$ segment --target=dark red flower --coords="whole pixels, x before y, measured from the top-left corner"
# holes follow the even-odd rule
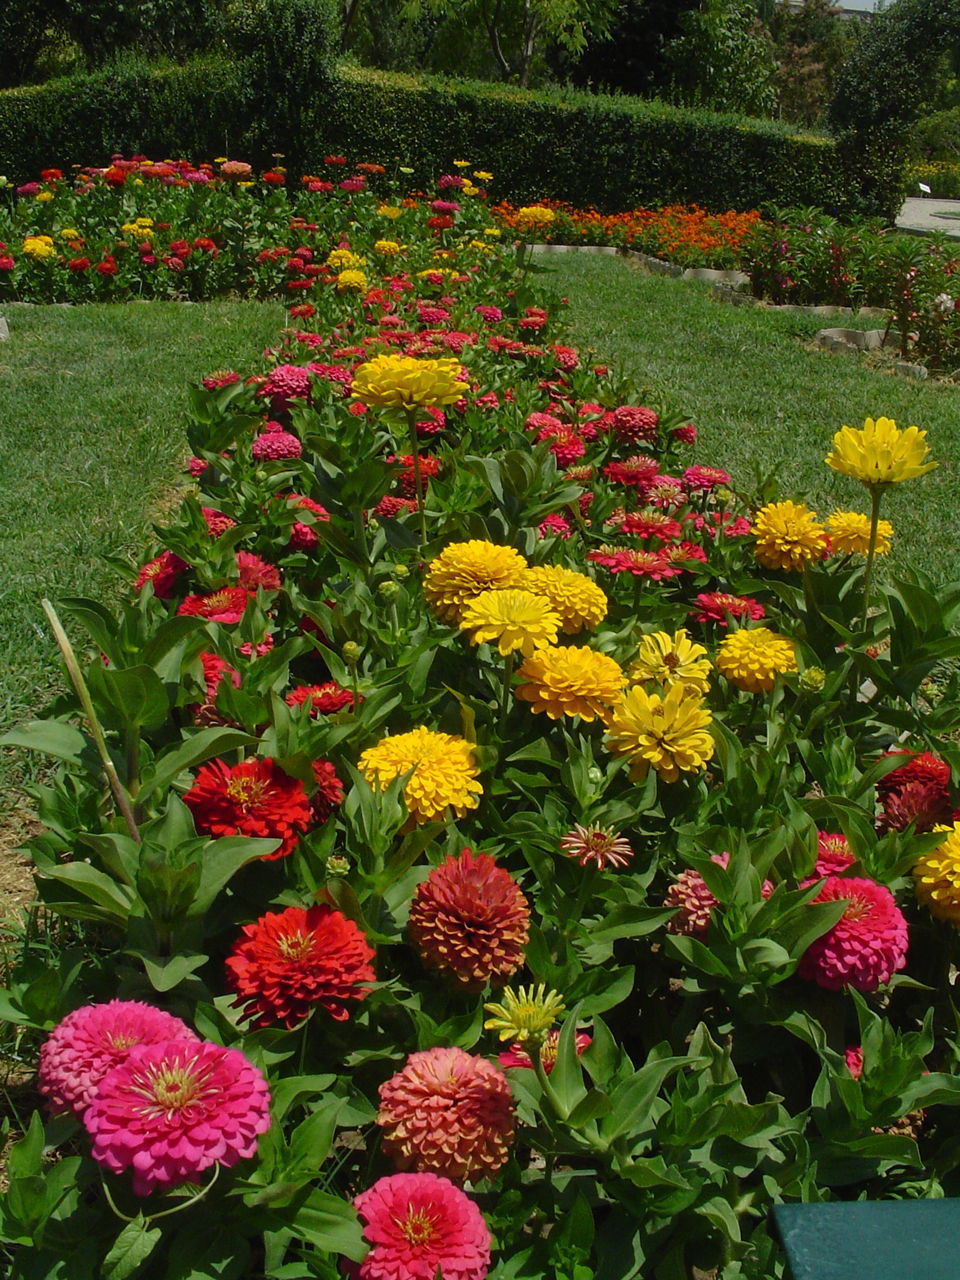
[[[308,703],[311,716],[335,714],[344,708],[352,706],[354,702],[354,695],[349,689],[345,689],[335,681],[331,680],[320,685],[298,685],[286,695],[285,702],[292,707],[298,707]]]
[[[135,590],[141,591],[148,581],[152,584],[154,595],[160,599],[169,599],[174,593],[175,585],[179,577],[190,568],[189,564],[170,551],[164,551],[161,555],[142,566],[135,583]]]
[[[311,798],[311,810],[314,821],[318,824],[326,822],[343,801],[345,794],[343,785],[332,762],[323,760],[312,761],[311,768],[318,787]]]

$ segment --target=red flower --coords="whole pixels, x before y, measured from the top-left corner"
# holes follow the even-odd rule
[[[277,590],[281,587],[281,577],[278,569],[254,554],[241,550],[237,555],[237,563],[239,575],[239,585],[247,591],[255,592],[261,588],[268,591]]]
[[[659,416],[652,410],[645,407],[622,405],[613,410],[611,427],[616,438],[622,444],[635,445],[642,442],[651,443],[657,439]]]
[[[237,993],[235,1005],[243,1010],[241,1017],[253,1019],[253,1027],[279,1025],[291,1029],[303,1021],[318,1004],[339,1022],[348,1019],[351,1002],[365,998],[376,975],[370,963],[375,953],[356,924],[326,904],[308,908],[292,907],[278,913],[268,913],[242,929],[242,934],[225,963],[231,988]]]
[[[92,265],[91,260],[87,257],[78,257],[68,261],[68,268],[71,272],[78,273],[82,273],[88,271]]]
[[[135,590],[141,591],[148,582],[152,584],[154,595],[159,599],[168,599],[173,595],[177,579],[191,566],[170,551],[164,551],[161,555],[142,566],[135,583]]]
[[[442,971],[468,990],[478,990],[487,982],[504,983],[523,963],[529,924],[529,908],[525,896],[507,871],[497,866],[492,857],[464,849],[460,856],[450,855],[415,891],[409,919],[411,937],[425,963]]]
[[[320,685],[301,685],[294,688],[287,695],[285,701],[290,707],[297,707],[309,702],[310,716],[335,714],[344,708],[352,706],[354,702],[354,693],[331,680]]]
[[[904,749],[885,753],[887,758],[901,755],[905,756],[905,763],[882,778],[877,785],[878,797],[882,806],[882,812],[878,824],[881,831],[904,831],[912,821],[918,834],[930,831],[937,823],[951,821],[950,781],[951,777],[950,765],[928,751],[917,755]]]
[[[613,483],[635,488],[639,491],[645,489],[651,484],[659,469],[655,458],[643,456],[639,456],[620,461],[611,462],[603,467],[603,474]]]
[[[240,586],[223,588],[210,594],[187,596],[178,609],[178,614],[185,616],[198,616],[228,625],[236,624],[241,620],[253,594]]]
[[[490,1266],[491,1235],[476,1203],[447,1179],[431,1173],[401,1173],[379,1179],[374,1185],[356,1197],[354,1203],[363,1224],[363,1235],[371,1247],[361,1264],[348,1264],[348,1273],[359,1280],[432,1280],[439,1275],[445,1280],[485,1280]]]
[[[229,529],[235,526],[236,522],[231,518],[218,510],[207,507],[202,507],[201,512],[211,537],[218,538]]]
[[[663,543],[679,537],[682,531],[680,523],[665,513],[653,510],[649,511],[628,513],[619,524],[619,531],[624,534],[637,536],[645,539],[654,538]]]
[[[327,821],[334,811],[343,801],[345,793],[343,785],[331,761],[312,761],[311,768],[318,787],[311,798],[311,810],[313,819],[318,825]]]
[[[715,622],[722,626],[728,627],[731,619],[740,620],[746,618],[753,620],[759,620],[765,616],[765,610],[755,599],[719,592],[699,593],[694,600],[695,608],[690,611],[690,617],[699,622]]]
[[[308,829],[312,822],[311,806],[302,782],[288,775],[273,759],[254,757],[232,767],[219,759],[206,763],[200,768],[193,786],[182,798],[193,814],[198,831],[218,837],[235,835],[281,840],[280,848],[265,856],[265,860],[275,860],[289,855],[302,832]]]

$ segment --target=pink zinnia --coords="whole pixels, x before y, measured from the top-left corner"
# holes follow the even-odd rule
[[[708,492],[720,485],[730,484],[731,476],[722,469],[704,465],[696,465],[688,468],[684,471],[682,479],[684,484],[688,490],[704,492]]]
[[[639,490],[646,490],[657,475],[659,470],[657,460],[651,457],[639,456],[620,461],[611,462],[603,467],[603,474],[613,483],[635,488]]]
[[[310,371],[304,366],[286,364],[278,366],[272,370],[266,381],[258,390],[257,395],[269,399],[272,413],[281,413],[291,408],[291,401],[295,399],[309,400],[311,385]]]
[[[701,938],[706,936],[713,911],[719,904],[700,872],[694,869],[688,869],[680,874],[668,889],[664,899],[664,907],[678,908],[677,914],[668,921],[667,930],[672,933]],[[728,851],[710,857],[712,861],[723,867],[728,866],[730,855]],[[768,880],[764,880],[761,887],[761,895],[765,900],[773,893],[774,885]]]
[[[296,521],[291,528],[290,540],[288,545],[291,550],[312,550],[317,544],[318,536],[314,527],[301,521]],[[289,495],[289,501],[295,501],[295,508],[305,510],[315,516],[317,521],[329,522],[330,518],[329,514],[321,504],[308,497],[300,495]]]
[[[251,454],[254,460],[259,461],[270,460],[299,459],[302,455],[302,446],[300,440],[291,433],[282,430],[262,433],[255,438],[251,446]]]
[[[841,834],[817,831],[818,843],[817,859],[814,869],[814,878],[838,876],[850,868],[856,860],[845,837]]]
[[[502,1068],[533,1069],[533,1063],[529,1055],[520,1042],[514,1042],[508,1049],[499,1053],[498,1060]],[[546,1074],[550,1074],[556,1064],[560,1034],[560,1030],[556,1029],[548,1033],[540,1051],[541,1063]],[[592,1041],[592,1037],[588,1034],[580,1032],[575,1034],[575,1050],[578,1057],[582,1054]]]
[[[565,517],[557,513],[552,513],[544,518],[538,526],[540,537],[545,538],[553,536],[566,540],[570,538],[572,531],[572,527]]]
[[[255,592],[258,588],[269,591],[278,590],[281,585],[281,577],[278,569],[255,554],[240,550],[237,554],[237,563],[239,579],[239,586],[248,591]]]
[[[211,537],[218,538],[230,528],[235,527],[236,523],[232,518],[215,509],[202,506],[201,511]]]
[[[618,441],[625,444],[652,443],[657,439],[659,417],[652,409],[642,407],[623,405],[613,410],[611,427]]]
[[[382,1148],[398,1169],[437,1173],[458,1182],[492,1176],[506,1163],[515,1132],[514,1104],[507,1079],[498,1067],[457,1047],[437,1047],[409,1055],[403,1069],[380,1086],[380,1107],[376,1121],[384,1130]]]
[[[848,905],[841,919],[808,947],[800,962],[797,974],[831,991],[850,986],[862,992],[871,992],[889,981],[893,974],[905,966],[908,941],[907,924],[889,889],[869,879],[830,876],[813,902],[846,901]]]
[[[360,1280],[435,1280],[438,1274],[445,1280],[485,1280],[490,1266],[491,1235],[477,1205],[449,1180],[431,1173],[401,1173],[382,1178],[353,1201],[363,1224],[363,1237],[372,1247],[361,1263],[349,1265],[350,1272]]]
[[[845,1062],[850,1073],[854,1079],[859,1079],[862,1074],[864,1065],[864,1058],[863,1051],[861,1046],[850,1046],[845,1051]]]
[[[196,1040],[196,1036],[180,1019],[143,1002],[114,1000],[107,1003],[82,1006],[69,1014],[54,1028],[41,1047],[38,1068],[38,1088],[47,1099],[51,1115],[69,1111],[80,1118],[92,1101],[103,1078],[116,1066],[123,1062],[135,1046],[179,1039]]]
[[[228,1167],[255,1154],[259,1135],[270,1128],[268,1084],[262,1075],[238,1050],[201,1041],[172,1040],[137,1047],[105,1077],[83,1120],[93,1140],[92,1157],[116,1175],[132,1168],[134,1194],[144,1196],[195,1181],[215,1163]]]

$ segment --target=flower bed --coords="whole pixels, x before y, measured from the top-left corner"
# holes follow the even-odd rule
[[[337,258],[340,269],[367,273],[364,289],[329,289],[322,322],[290,330],[252,371],[212,373],[189,402],[190,490],[137,571],[122,609],[72,599],[51,616],[76,694],[5,740],[62,762],[36,798],[44,829],[29,845],[45,910],[72,923],[79,947],[21,955],[0,1010],[39,1057],[40,1112],[11,1154],[0,1231],[15,1275],[309,1277],[527,1277],[782,1276],[785,1262],[766,1225],[777,1201],[954,1193],[959,1044],[947,975],[960,912],[960,824],[954,824],[955,686],[943,682],[960,595],[913,578],[877,585],[873,570],[894,534],[880,514],[883,490],[929,470],[923,433],[882,420],[837,433],[828,464],[867,489],[869,510],[818,516],[794,499],[742,497],[719,459],[697,460],[687,415],[564,342],[555,303],[533,291],[514,253],[412,224],[386,270]],[[374,232],[339,223],[321,254],[356,254]]]

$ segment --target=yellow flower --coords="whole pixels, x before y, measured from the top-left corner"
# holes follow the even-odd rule
[[[376,241],[373,247],[375,252],[385,256],[395,256],[401,252],[401,246],[397,241],[383,239]]]
[[[483,234],[493,238],[500,238],[502,235],[502,229],[498,227],[485,227]]]
[[[369,407],[385,409],[389,408],[412,409],[420,407],[449,405],[458,400],[469,388],[468,384],[459,380],[461,365],[459,360],[451,358],[427,359],[390,354],[377,356],[356,368],[352,386],[352,396]]]
[[[153,221],[151,218],[142,216],[135,219],[136,225],[144,227],[153,227]]]
[[[55,256],[56,252],[51,237],[44,235],[38,236],[26,236],[23,241],[23,253],[37,260],[44,260]]]
[[[564,633],[570,635],[576,634],[585,628],[594,629],[606,616],[608,608],[608,598],[595,582],[584,574],[558,566],[539,566],[525,569],[519,582],[522,587],[545,597],[560,616]]]
[[[827,546],[827,532],[818,521],[816,514],[805,505],[786,500],[767,504],[755,516],[753,531],[757,539],[755,550],[755,558],[767,568],[800,571],[808,562],[822,559]]]
[[[518,671],[523,682],[515,691],[519,700],[530,702],[533,713],[545,712],[554,721],[563,716],[579,716],[586,721],[607,718],[611,707],[621,699],[625,677],[619,665],[611,658],[586,646],[554,647],[540,648],[526,659]]]
[[[504,656],[518,650],[526,657],[536,649],[555,643],[561,620],[559,615],[553,611],[548,600],[530,591],[514,589],[495,589],[483,592],[465,604],[459,623],[460,629],[472,632],[471,641],[475,644],[497,642],[500,654]]]
[[[333,270],[341,271],[345,269],[350,270],[356,270],[365,265],[366,259],[354,253],[350,249],[338,248],[331,251],[326,260],[326,265]]]
[[[711,667],[706,648],[690,639],[685,629],[680,629],[673,635],[662,631],[641,637],[636,658],[628,672],[630,681],[641,683],[655,681],[668,688],[674,684],[684,685],[705,694],[709,688],[708,678]]]
[[[675,782],[681,773],[699,770],[714,754],[714,741],[710,732],[711,714],[696,691],[675,683],[662,695],[646,692],[639,684],[630,689],[616,708],[610,721],[607,745],[614,755],[625,755],[630,759],[630,777],[637,782],[646,778],[650,765],[667,782]]]
[[[381,204],[377,210],[378,215],[386,217],[391,220],[395,220],[401,216],[403,211],[401,207],[385,204]]]
[[[459,624],[465,604],[483,592],[497,588],[505,589],[519,586],[527,563],[523,556],[512,548],[480,540],[451,543],[428,565],[423,585],[424,595],[430,607],[442,619],[453,624]]]
[[[492,181],[494,176],[492,173],[484,171],[474,171],[472,176],[481,182],[487,182]]]
[[[929,451],[925,432],[912,425],[902,432],[893,420],[881,417],[875,420],[867,417],[861,430],[844,426],[834,435],[833,446],[825,461],[832,468],[871,487],[891,484],[922,475],[935,468],[938,463],[925,461]]]
[[[765,627],[733,631],[725,637],[717,653],[716,668],[739,689],[749,692],[765,692],[773,689],[776,675],[797,671],[796,650],[792,640]]]
[[[35,194],[35,198],[37,202],[41,202],[43,203],[51,201],[54,197],[54,192],[43,190]]]
[[[559,993],[554,990],[547,991],[545,984],[541,984],[537,987],[519,987],[516,992],[510,986],[503,990],[501,1003],[485,1003],[484,1010],[494,1016],[484,1022],[485,1029],[498,1031],[500,1042],[518,1042],[524,1045],[536,1046],[543,1043],[557,1017],[565,1011],[565,1005]]]
[[[455,276],[459,274],[456,269],[448,268],[444,268],[437,266],[422,270],[417,273],[417,278],[425,278],[438,275],[442,276],[451,277]],[[437,251],[433,256],[446,257],[449,251]]]
[[[477,780],[479,772],[470,744],[465,739],[420,726],[410,732],[384,738],[359,756],[358,767],[368,781],[384,791],[394,779],[409,773],[404,789],[404,798],[409,812],[418,824],[442,819],[447,809],[452,808],[457,817],[463,817],[468,810],[476,808],[483,787]]]
[[[556,216],[553,210],[541,205],[522,206],[517,210],[516,219],[521,225],[534,226],[547,226],[555,220]]]
[[[465,160],[453,160],[453,166],[457,168],[468,168],[472,162]]]
[[[465,196],[473,196],[479,194],[479,188],[469,181],[465,181],[462,191]]]
[[[336,288],[338,292],[366,290],[367,285],[367,278],[363,271],[347,269],[339,272],[336,281]]]
[[[62,238],[69,240],[76,240],[80,238],[79,232],[75,229],[71,228],[63,229],[59,233]]]
[[[484,255],[488,255],[492,254],[493,250],[489,245],[482,241],[474,239],[471,239],[468,244],[468,247]]]
[[[828,518],[826,525],[833,550],[838,553],[867,555],[869,550],[871,521],[869,516],[861,513],[837,510]],[[878,524],[875,554],[883,555],[890,552],[893,527],[890,522],[880,519]]]
[[[923,856],[914,864],[913,873],[917,899],[937,918],[960,927],[960,822],[956,822],[951,826],[938,826],[933,829],[947,833],[945,840]]]

